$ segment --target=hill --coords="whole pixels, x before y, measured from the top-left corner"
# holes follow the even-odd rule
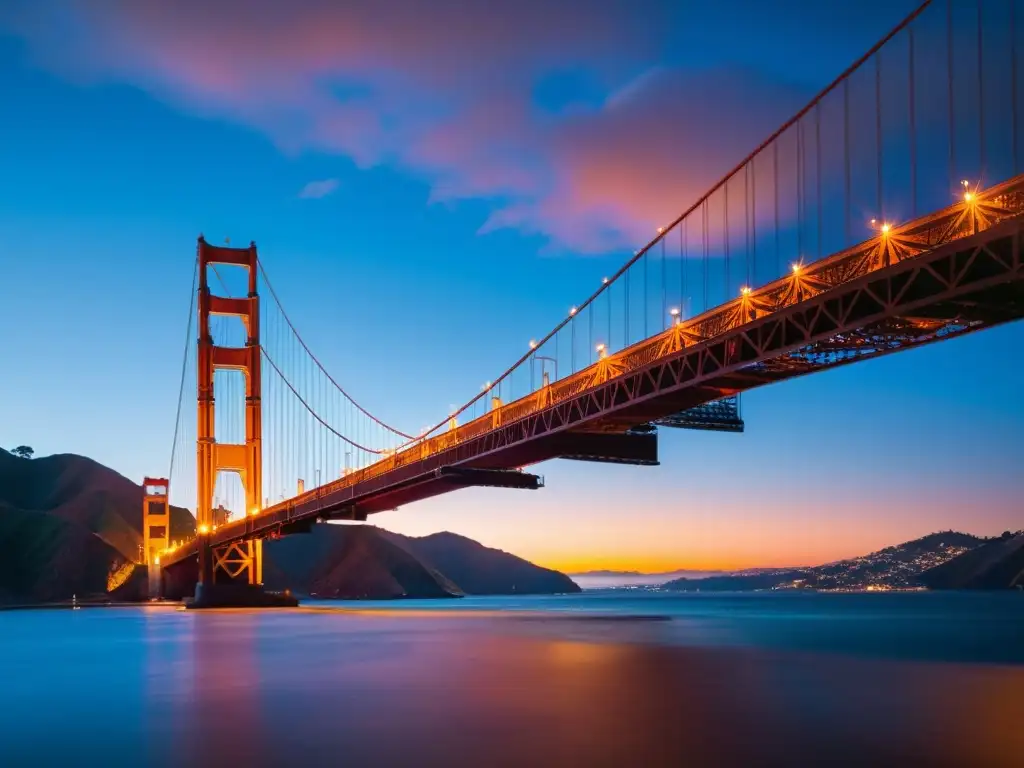
[[[0,604],[52,602],[69,599],[74,595],[81,599],[106,596],[111,577],[128,562],[117,550],[83,527],[46,512],[34,512],[17,509],[0,510]]]
[[[683,591],[738,591],[797,588],[807,588],[824,590],[890,589],[922,586],[921,574],[982,545],[986,541],[973,535],[945,530],[859,557],[815,567],[768,570],[753,573],[711,577],[698,580],[684,578],[671,581],[663,585],[665,589]]]
[[[135,560],[138,556],[141,543],[143,488],[125,477],[91,459],[73,454],[61,454],[32,459],[19,458],[0,448],[0,513],[11,510],[43,512],[84,528],[118,551],[123,558]],[[194,519],[188,511],[179,507],[171,507],[171,538],[184,538],[194,534]]]
[[[289,589],[296,593],[319,597],[349,599],[387,599],[399,597],[448,597],[466,594],[484,595],[507,594],[545,594],[581,591],[565,574],[537,566],[513,555],[486,547],[468,538],[446,532],[423,537],[409,537],[368,525],[342,525],[323,524],[314,526],[310,533],[296,535],[265,543],[264,581],[270,589]]]
[[[538,566],[526,560],[500,550],[486,547],[471,539],[449,532],[443,532],[422,537],[408,537],[386,531],[388,537],[452,580],[466,594],[484,595],[576,593],[581,591],[578,585],[563,573]]]
[[[286,589],[313,597],[348,599],[385,599],[405,597],[434,598],[458,596],[461,590],[442,575],[422,562],[414,555],[390,539],[388,533],[371,526],[343,526],[324,524],[315,526],[310,534],[299,534],[266,543],[264,550],[264,582],[269,589],[281,590]]]
[[[985,543],[923,573],[921,579],[924,584],[933,589],[1002,589],[1024,585],[1024,530],[1014,534],[1007,532],[997,539]]]

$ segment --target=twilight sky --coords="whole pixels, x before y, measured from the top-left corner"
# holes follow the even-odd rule
[[[299,329],[330,371],[368,408],[409,431],[436,420],[514,360],[663,222],[673,217],[916,5],[912,0],[659,2],[430,2],[336,2],[68,0],[60,4],[8,0],[0,5],[0,303],[7,321],[0,335],[0,444],[89,455],[135,480],[167,469],[196,234],[258,244],[277,291]],[[378,525],[416,535],[446,528],[563,570],[618,566],[645,570],[815,563],[860,553],[945,527],[987,534],[1022,526],[1024,408],[1019,397],[1024,326],[1016,325],[745,395],[744,436],[662,431],[660,468],[634,468],[554,462],[540,466],[548,487],[535,494],[471,489],[374,517]]]

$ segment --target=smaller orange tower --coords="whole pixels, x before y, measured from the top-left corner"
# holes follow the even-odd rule
[[[160,553],[170,545],[170,510],[168,501],[169,489],[169,481],[165,478],[157,478],[145,477],[143,483],[143,546],[142,561],[148,567],[149,579],[149,593],[152,598],[160,595]]]

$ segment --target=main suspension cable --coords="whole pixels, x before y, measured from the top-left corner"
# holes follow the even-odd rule
[[[363,414],[385,429],[401,437],[411,440],[417,440],[417,436],[405,433],[391,426],[369,412],[354,399],[330,374],[324,367],[318,358],[306,344],[290,319],[275,291],[268,277],[262,262],[258,260],[259,270],[264,282],[288,326],[302,347],[321,371],[336,389]]]

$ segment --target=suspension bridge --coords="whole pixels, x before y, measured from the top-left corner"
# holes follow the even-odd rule
[[[656,465],[659,428],[743,430],[738,397],[753,388],[982,330],[1024,316],[1024,180],[1020,165],[1020,0],[925,2],[680,215],[597,286],[547,334],[526,344],[512,365],[429,429],[400,429],[357,403],[326,369],[301,337],[274,290],[255,245],[236,249],[199,239],[169,477],[145,479],[145,556],[154,589],[180,595],[225,592],[257,589],[262,582],[262,541],[307,530],[321,520],[354,520],[470,485],[537,490],[544,482],[525,468],[554,458]],[[177,539],[170,534],[169,504],[195,511],[195,531]]]

